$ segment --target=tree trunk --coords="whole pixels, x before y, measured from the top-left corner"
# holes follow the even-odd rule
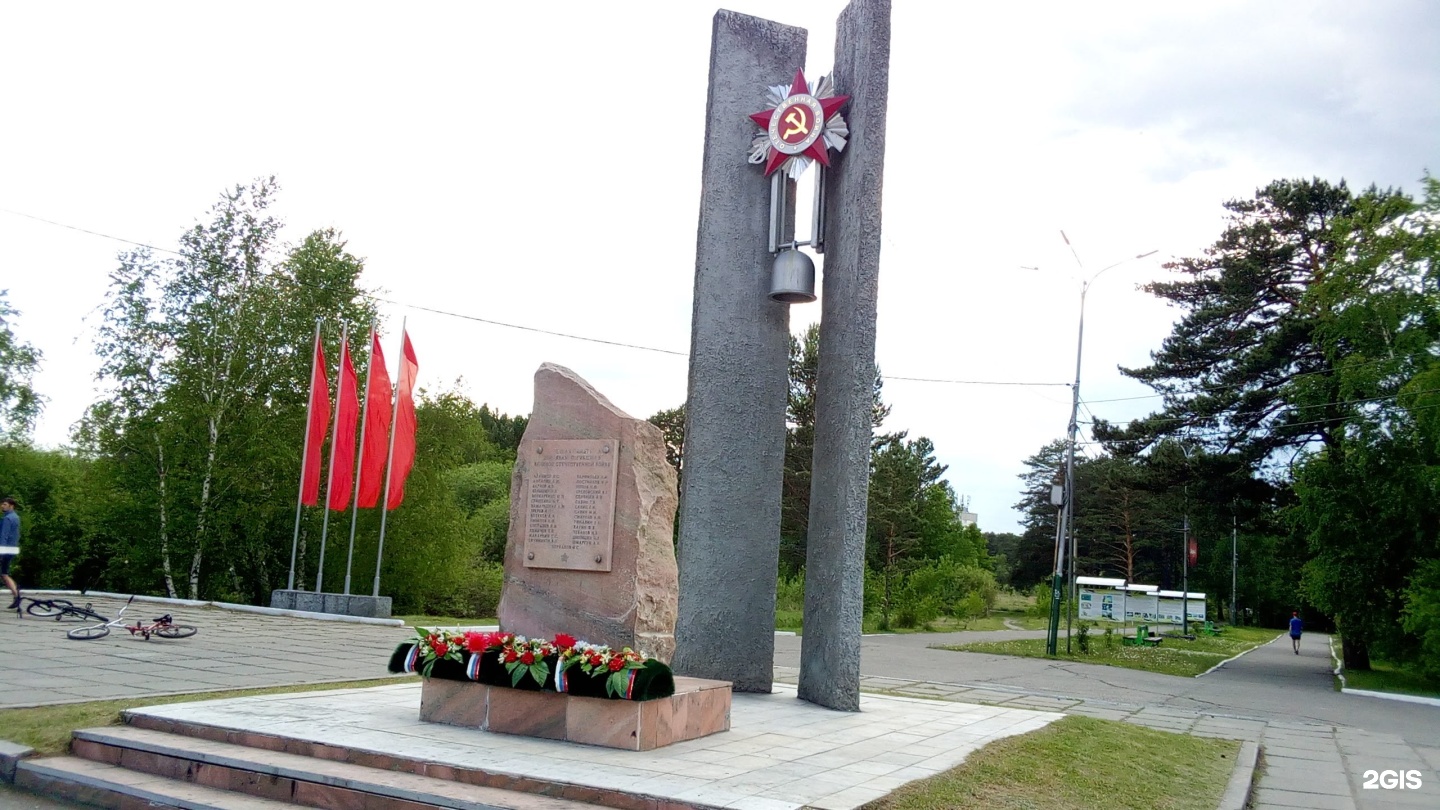
[[[1351,634],[1347,633],[1342,636],[1342,659],[1345,670],[1364,671],[1369,671],[1371,667],[1368,644],[1362,640],[1353,638]]]
[[[298,544],[298,554],[296,558],[295,566],[296,572],[295,577],[295,581],[298,585],[298,590],[304,590],[303,583],[307,581],[304,565],[306,560],[307,548],[307,533],[302,523]]]
[[[211,489],[217,453],[218,437],[218,417],[210,419],[208,423],[208,446],[206,468],[202,483],[201,495],[196,524],[195,549],[189,573],[189,598],[193,600],[198,599],[198,589]]]
[[[891,527],[887,541],[886,561],[884,573],[884,593],[882,601],[882,628],[888,630],[890,626],[889,618],[891,601],[891,577],[894,555],[893,549],[894,543],[894,531]]]
[[[158,430],[154,434],[156,442],[158,471],[158,492],[159,506],[158,510],[159,534],[162,562],[162,567],[167,596],[174,599],[177,595],[175,588],[168,542],[168,523],[166,501],[166,469],[162,442]]]

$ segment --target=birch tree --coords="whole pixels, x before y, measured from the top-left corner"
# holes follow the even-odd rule
[[[279,186],[270,177],[226,191],[204,219],[184,233],[173,256],[160,257],[145,249],[121,256],[96,342],[109,397],[92,408],[89,429],[98,451],[120,459],[149,458],[147,465],[131,464],[125,486],[151,505],[151,535],[167,592],[197,598],[208,588],[230,598],[252,600],[266,581],[280,541],[276,513],[289,511],[283,481],[289,480],[291,494],[297,476],[309,371],[310,342],[316,317],[330,318],[338,337],[338,319],[362,335],[375,313],[357,286],[363,267],[333,231],[316,231],[287,253],[278,240],[282,222],[269,211]]]

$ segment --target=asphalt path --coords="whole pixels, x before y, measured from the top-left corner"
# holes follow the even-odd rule
[[[1300,655],[1293,654],[1287,637],[1278,638],[1201,677],[1187,678],[1100,665],[934,649],[935,646],[1026,638],[1044,638],[1043,630],[864,636],[861,646],[861,674],[974,687],[1006,688],[1029,693],[1133,705],[1145,705],[1277,721],[1329,724],[1398,735],[1408,743],[1430,749],[1440,748],[1440,707],[1347,695],[1334,690],[1328,635],[1305,633]],[[802,637],[776,637],[776,666],[799,667]]]

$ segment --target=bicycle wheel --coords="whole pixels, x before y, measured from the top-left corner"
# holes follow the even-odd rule
[[[74,605],[60,608],[60,612],[56,619],[64,621],[107,622],[108,618],[85,608],[75,607]]]
[[[154,628],[151,632],[152,635],[168,639],[176,639],[187,638],[197,633],[197,628],[193,626],[180,624],[170,624]]]
[[[76,628],[66,632],[67,637],[76,640],[92,640],[102,638],[108,635],[110,631],[109,627],[105,625],[100,625],[96,626]]]
[[[61,599],[54,600],[32,600],[26,609],[27,613],[34,616],[47,618],[60,616],[65,608],[74,606],[69,601]]]

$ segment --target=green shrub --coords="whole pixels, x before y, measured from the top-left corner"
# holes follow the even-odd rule
[[[780,576],[777,582],[776,607],[777,611],[803,611],[804,601],[805,573],[801,568],[796,574],[788,576]]]
[[[1080,653],[1086,655],[1090,655],[1090,641],[1089,634],[1091,623],[1087,621],[1079,621],[1076,630],[1076,639]]]
[[[470,571],[463,584],[456,612],[447,611],[438,615],[452,615],[468,617],[493,617],[497,615],[499,598],[504,577],[503,564],[485,561],[477,564]]]
[[[1417,636],[1420,640],[1419,663],[1420,671],[1429,678],[1440,679],[1440,560],[1431,560],[1419,566],[1411,578],[1403,596],[1405,605],[1402,611],[1402,623],[1404,630]]]

